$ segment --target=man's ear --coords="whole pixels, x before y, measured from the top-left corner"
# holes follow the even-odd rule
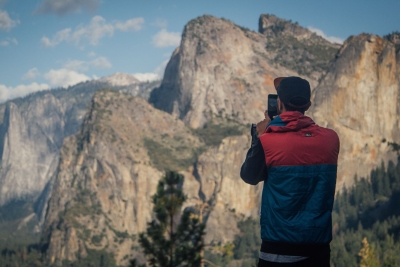
[[[283,103],[279,98],[279,97],[277,98],[277,102],[278,114],[283,113],[285,108]]]
[[[312,104],[311,100],[308,105],[305,109],[306,112],[308,109],[309,109]]]

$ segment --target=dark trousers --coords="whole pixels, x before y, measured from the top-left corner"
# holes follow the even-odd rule
[[[317,255],[317,256],[310,257],[304,260],[298,262],[290,263],[282,263],[270,262],[259,259],[258,267],[330,267],[330,256],[326,255],[325,256],[321,255]]]

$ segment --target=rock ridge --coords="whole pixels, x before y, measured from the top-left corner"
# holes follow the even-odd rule
[[[266,101],[268,93],[274,93],[273,77],[300,75],[296,70],[284,67],[278,63],[274,63],[274,53],[266,51],[267,41],[264,35],[249,30],[224,19],[220,19],[207,15],[192,20],[185,26],[180,47],[175,50],[166,69],[164,78],[160,87],[152,91],[149,101],[157,108],[168,112],[181,119],[191,128],[201,128],[216,117],[221,117],[233,120],[243,124],[259,121],[266,107]],[[306,76],[314,87],[318,83],[315,78]]]
[[[357,36],[349,37],[338,52],[337,57],[330,70],[315,90],[312,99],[314,105],[311,110],[316,122],[322,125],[331,127],[338,132],[341,142],[341,149],[339,163],[339,189],[345,184],[350,186],[353,182],[355,173],[360,177],[367,177],[371,169],[380,165],[382,160],[385,162],[396,157],[389,149],[385,140],[399,142],[400,138],[399,87],[400,82],[399,75],[399,62],[396,58],[395,45],[387,40],[378,36],[370,34],[361,34]],[[357,168],[353,166],[366,166],[361,168]]]
[[[207,225],[206,241],[210,244],[224,243],[233,240],[239,229],[231,222],[245,217],[256,216],[258,209],[257,197],[248,199],[248,195],[260,196],[260,187],[245,185],[238,176],[240,163],[243,161],[249,140],[248,136],[234,136],[223,139],[220,145],[205,148],[201,140],[178,119],[165,112],[155,109],[143,99],[131,97],[117,92],[103,90],[96,93],[78,134],[67,138],[62,146],[59,164],[48,206],[42,237],[42,246],[47,247],[46,256],[49,263],[60,264],[62,260],[75,261],[87,256],[88,249],[105,250],[114,254],[118,264],[127,265],[127,260],[135,257],[144,260],[139,252],[131,247],[137,247],[137,234],[145,230],[146,223],[152,219],[152,208],[151,197],[155,192],[158,181],[163,174],[159,161],[168,160],[168,157],[178,157],[168,152],[173,149],[181,152],[181,162],[191,161],[190,164],[174,165],[185,177],[183,188],[188,200],[183,208],[198,210],[201,205],[207,206],[204,212]],[[194,160],[190,153],[203,146],[203,152]],[[158,145],[158,158],[152,155],[154,144]],[[153,143],[148,143],[147,136],[152,136]],[[163,150],[164,146],[171,145],[171,150]]]

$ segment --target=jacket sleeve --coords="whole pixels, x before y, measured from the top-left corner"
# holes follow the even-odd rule
[[[252,139],[251,146],[247,153],[246,158],[241,168],[240,175],[243,181],[251,185],[255,185],[262,181],[266,180],[268,174],[268,170],[265,161],[264,149],[263,148],[261,142],[258,137],[256,132],[255,125],[252,125],[251,131]]]

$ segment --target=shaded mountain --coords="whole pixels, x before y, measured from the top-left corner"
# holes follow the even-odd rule
[[[44,212],[51,187],[51,179],[54,175],[59,161],[59,150],[65,137],[77,133],[89,104],[95,92],[104,87],[110,88],[110,81],[116,82],[121,79],[125,81],[124,86],[111,87],[131,95],[138,95],[146,98],[154,87],[158,86],[159,82],[145,83],[140,83],[132,76],[125,74],[117,74],[102,79],[85,82],[65,89],[61,88],[33,93],[25,97],[10,100],[0,105],[0,155],[0,206],[4,206],[0,211],[0,225],[4,229],[8,229],[5,225],[12,225],[19,229],[24,225],[29,225],[29,232],[33,230],[31,222],[38,222],[43,221]],[[30,212],[27,216],[21,209],[21,213],[11,221],[3,219],[8,212],[7,203],[20,202],[26,203],[19,205]],[[10,231],[0,231],[0,238],[9,235]],[[15,233],[27,236],[20,231],[13,231]],[[24,218],[28,218],[30,223],[25,223]],[[37,227],[35,231],[41,231]]]

